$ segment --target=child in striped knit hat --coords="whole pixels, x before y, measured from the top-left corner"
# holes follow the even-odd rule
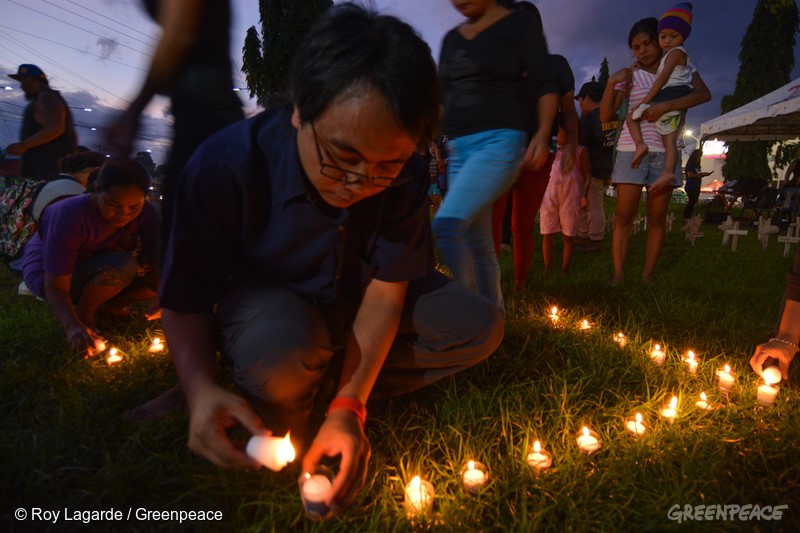
[[[657,73],[657,78],[640,106],[627,117],[628,127],[636,146],[631,166],[635,169],[649,149],[643,140],[639,121],[651,102],[667,101],[689,94],[693,88],[691,84],[692,73],[687,52],[683,45],[691,32],[692,14],[692,4],[688,2],[676,4],[662,15],[658,24],[659,45],[662,49],[663,55]],[[665,150],[665,165],[660,176],[647,191],[651,194],[656,194],[675,182],[675,170],[678,154],[677,144],[678,134],[684,125],[685,111],[670,111],[661,116],[655,123],[658,133],[661,135]]]

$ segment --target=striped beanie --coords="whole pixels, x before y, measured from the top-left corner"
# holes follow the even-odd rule
[[[659,32],[665,29],[671,29],[681,34],[684,40],[688,39],[691,32],[692,14],[692,4],[689,2],[683,2],[676,5],[663,13],[659,20],[658,27]]]

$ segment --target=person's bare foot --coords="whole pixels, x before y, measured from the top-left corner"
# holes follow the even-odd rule
[[[186,400],[179,386],[175,385],[163,393],[133,409],[126,411],[123,416],[129,420],[134,421],[140,421],[149,420],[162,417],[186,407]]]
[[[615,275],[611,282],[611,286],[614,287],[618,287],[622,284],[623,280],[623,278],[620,274],[620,276]]]
[[[631,168],[636,168],[640,165],[642,158],[649,152],[649,147],[645,144],[640,144],[642,145],[637,145],[631,162]]]

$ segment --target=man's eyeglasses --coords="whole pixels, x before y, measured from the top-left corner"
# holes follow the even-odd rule
[[[401,175],[396,177],[378,176],[371,176],[344,169],[324,162],[321,146],[318,141],[313,120],[310,123],[319,160],[321,174],[328,178],[347,185],[363,184],[380,188],[395,187],[407,183],[410,179],[407,175]]]

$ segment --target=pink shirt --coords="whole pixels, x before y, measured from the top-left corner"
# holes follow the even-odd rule
[[[642,69],[637,69],[633,71],[633,85],[629,95],[628,110],[631,111],[637,108],[649,91],[656,78],[656,74],[652,74]],[[664,151],[663,141],[657,131],[654,122],[640,121],[643,139],[651,151],[660,152]],[[617,151],[622,151],[631,152],[635,151],[635,144],[632,139],[628,130],[627,123],[623,123],[623,126],[617,146]],[[625,83],[618,83],[614,89],[618,91],[625,91]],[[679,149],[683,148],[684,144],[681,136],[679,134],[677,144]],[[691,71],[693,74],[696,70],[694,66],[690,64]]]

